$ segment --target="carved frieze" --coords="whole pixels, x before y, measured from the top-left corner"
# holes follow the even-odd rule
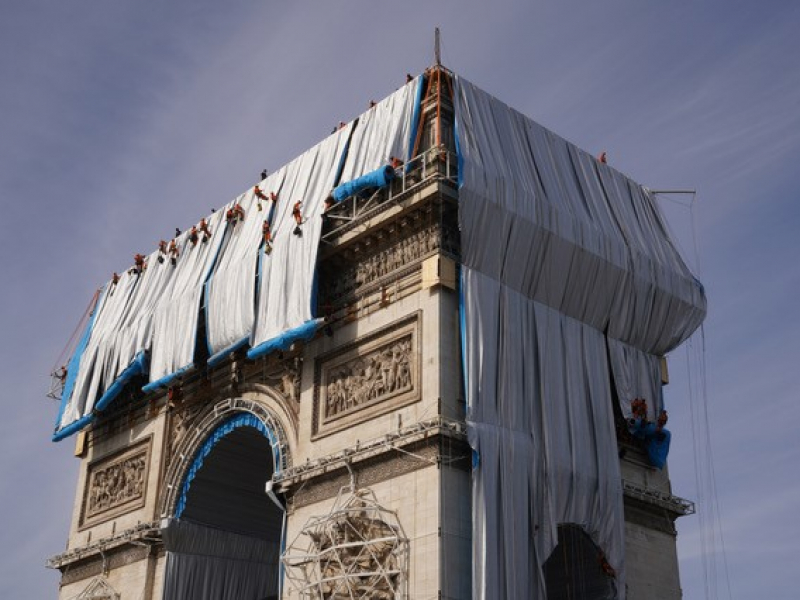
[[[323,281],[322,296],[330,303],[347,296],[360,294],[374,284],[379,285],[382,280],[390,279],[393,274],[437,251],[453,254],[458,252],[458,234],[437,223],[399,239],[393,244],[370,253],[358,260],[350,267],[330,278]]]
[[[344,347],[317,359],[316,370],[314,417],[314,434],[320,436],[349,427],[356,423],[419,400],[420,396],[420,354],[419,350],[420,328],[419,314],[411,316]]]
[[[88,527],[144,506],[148,475],[152,437],[148,439],[108,456],[95,461],[88,466],[81,518],[81,527]]]

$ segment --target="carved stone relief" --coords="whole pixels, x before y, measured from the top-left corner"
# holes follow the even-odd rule
[[[314,434],[324,435],[420,399],[419,314],[414,315],[318,359],[316,369],[314,420]]]
[[[87,527],[139,508],[144,505],[150,459],[151,437],[144,441],[109,456],[93,462],[88,467],[81,519],[81,527]]]
[[[411,371],[413,358],[412,353],[412,332],[408,334],[328,371],[325,383],[326,391],[323,419],[328,421],[366,405],[412,389]]]
[[[189,430],[192,424],[204,407],[204,403],[198,402],[193,404],[177,406],[172,408],[170,414],[169,454],[171,455],[180,444]]]
[[[436,251],[443,251],[454,254],[458,252],[458,235],[438,223],[399,239],[395,244],[366,256],[351,267],[331,278],[323,281],[321,292],[323,297],[329,302],[351,295],[360,293],[369,286]]]
[[[302,364],[302,359],[298,357],[292,359],[288,359],[273,365],[271,369],[265,368],[262,379],[282,395],[289,403],[292,409],[295,409],[299,399]]]

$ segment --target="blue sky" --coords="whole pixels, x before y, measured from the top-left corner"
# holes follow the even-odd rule
[[[433,27],[442,27],[444,64],[591,153],[605,149],[613,165],[652,189],[697,188],[693,210],[666,201],[671,223],[707,289],[710,313],[706,322],[707,412],[733,598],[796,598],[795,569],[800,507],[797,371],[800,331],[796,310],[800,287],[800,197],[800,35],[800,5],[794,2],[590,0],[531,2],[272,2],[70,0],[64,3],[29,0],[0,6],[0,246],[2,359],[0,363],[4,417],[0,426],[0,511],[6,548],[0,561],[0,597],[38,600],[55,596],[58,575],[43,568],[44,559],[64,549],[79,467],[70,442],[49,442],[57,407],[44,398],[50,370],[96,287],[178,226],[184,228],[251,185],[263,166],[273,170],[325,136],[336,123],[353,117],[431,63]],[[667,393],[674,439],[670,465],[675,494],[692,499],[706,496],[695,483],[690,412],[689,375],[685,352],[671,357],[672,381]],[[678,521],[684,598],[705,597],[698,516]],[[719,598],[728,597],[723,571],[719,568]]]

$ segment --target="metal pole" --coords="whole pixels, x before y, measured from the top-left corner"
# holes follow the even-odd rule
[[[437,66],[441,66],[440,43],[440,31],[437,26],[435,29],[435,63]]]

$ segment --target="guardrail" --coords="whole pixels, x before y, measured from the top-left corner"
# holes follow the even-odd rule
[[[380,211],[390,204],[433,181],[440,180],[456,185],[458,180],[458,160],[456,154],[448,150],[443,146],[437,146],[428,149],[395,169],[395,179],[387,188],[376,190],[366,199],[357,195],[349,197],[329,209],[324,215],[329,224],[327,230],[323,232],[322,240],[327,241],[335,237],[353,223]]]

